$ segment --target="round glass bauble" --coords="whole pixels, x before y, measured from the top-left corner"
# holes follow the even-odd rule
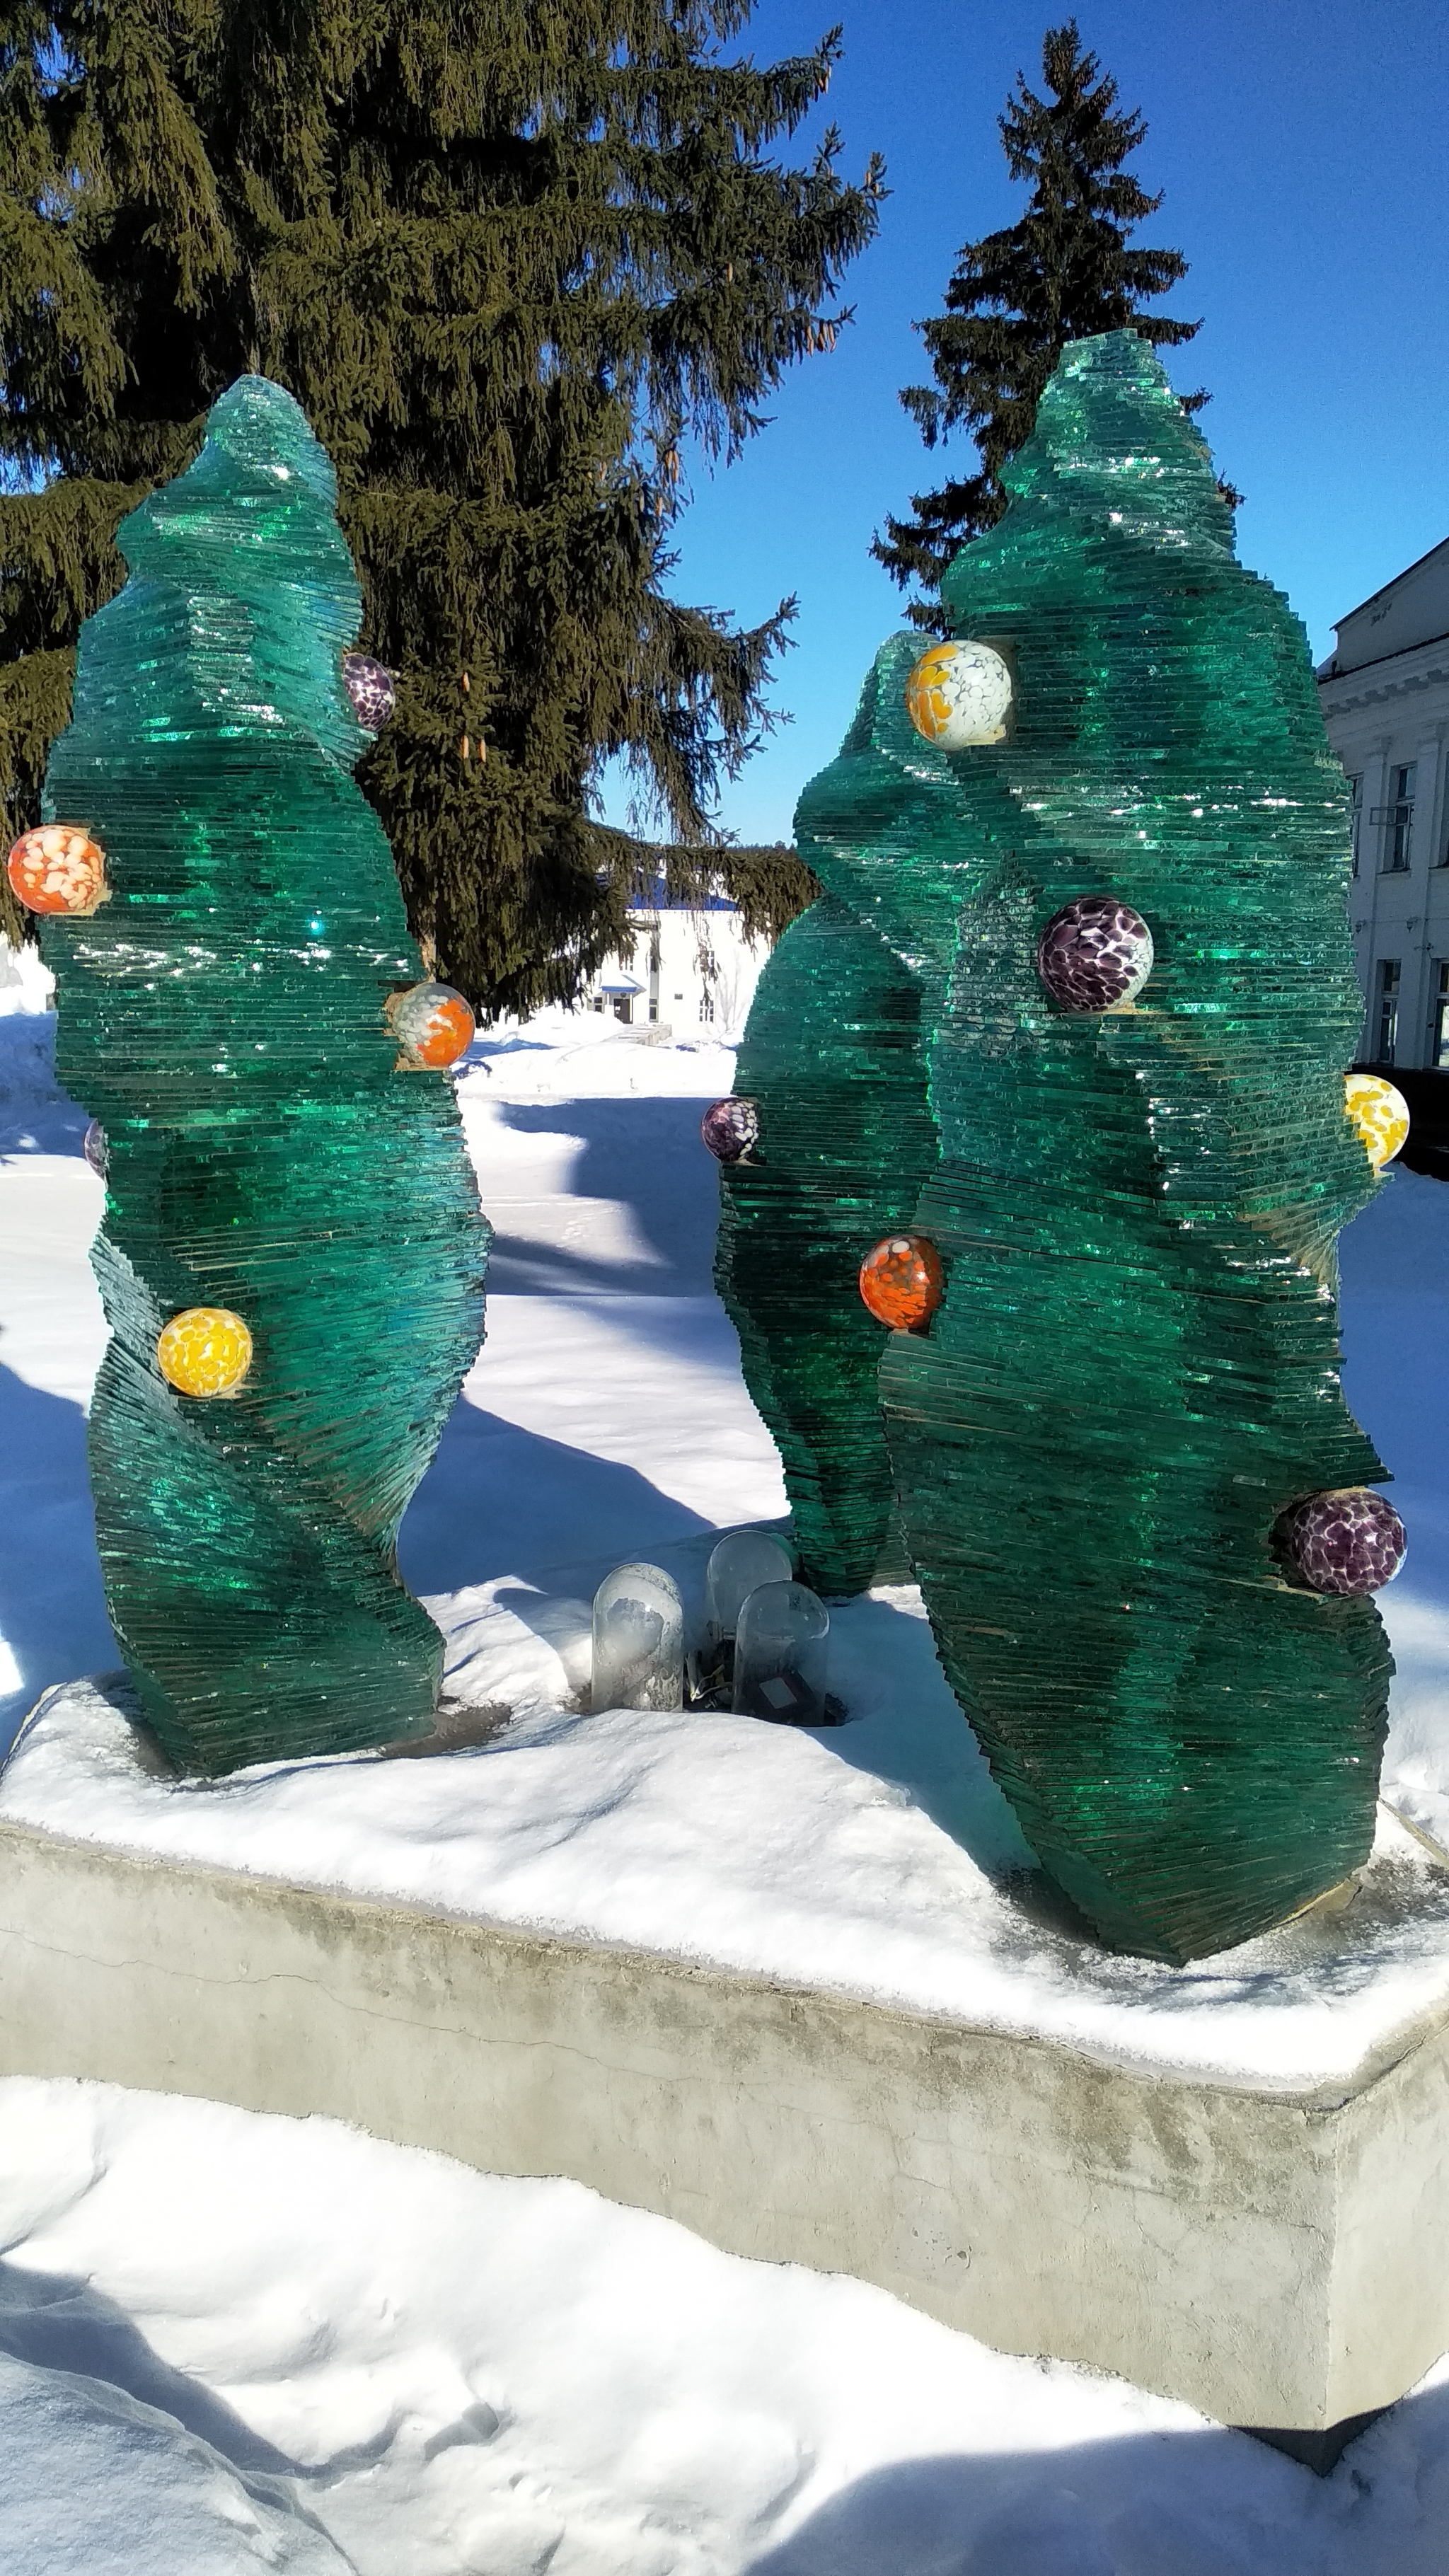
[[[444,984],[429,979],[391,997],[386,1012],[399,1047],[399,1069],[444,1069],[462,1058],[476,1033],[473,1013],[463,994]]]
[[[722,1163],[728,1164],[750,1159],[761,1134],[758,1102],[746,1096],[730,1096],[715,1102],[707,1109],[701,1123],[701,1135],[710,1152]]]
[[[893,1330],[919,1330],[940,1305],[944,1292],[944,1272],[939,1253],[929,1239],[915,1235],[895,1235],[879,1242],[860,1266],[859,1292],[872,1315]]]
[[[361,653],[349,652],[342,657],[344,684],[357,721],[366,730],[376,734],[387,723],[395,710],[396,692],[392,674],[375,658]]]
[[[1318,1592],[1345,1595],[1369,1594],[1395,1578],[1404,1562],[1407,1546],[1405,1529],[1394,1507],[1374,1489],[1363,1487],[1326,1491],[1294,1506],[1279,1522],[1279,1540],[1290,1566],[1304,1584]]]
[[[1003,656],[987,643],[965,641],[941,643],[929,649],[913,667],[906,688],[906,706],[912,724],[925,739],[946,752],[1001,742],[1007,732],[1014,691],[1011,669]]]
[[[163,1377],[177,1392],[199,1398],[231,1397],[238,1392],[249,1374],[253,1356],[253,1338],[243,1318],[228,1309],[200,1307],[181,1311],[170,1319],[157,1340],[157,1360]]]
[[[1145,985],[1154,965],[1152,930],[1138,912],[1113,896],[1092,893],[1067,904],[1049,921],[1039,937],[1036,953],[1036,970],[1049,995],[1065,1010],[1080,1013],[1100,1013],[1130,1004]]]
[[[92,1118],[85,1129],[82,1148],[85,1160],[92,1170],[103,1179],[108,1175],[109,1153],[107,1133],[102,1123]]]
[[[1407,1139],[1411,1122],[1409,1106],[1397,1088],[1383,1077],[1352,1073],[1344,1077],[1345,1110],[1361,1141],[1375,1172],[1380,1172],[1398,1155]]]
[[[20,902],[36,914],[84,917],[94,914],[111,893],[105,877],[105,852],[82,825],[56,823],[38,827],[24,834],[10,849],[7,873],[13,891]]]

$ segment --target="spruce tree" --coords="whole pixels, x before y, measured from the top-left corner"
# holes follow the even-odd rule
[[[1038,402],[1066,342],[1130,326],[1153,348],[1181,346],[1201,327],[1143,309],[1185,277],[1188,263],[1178,251],[1130,247],[1129,236],[1162,204],[1124,167],[1149,130],[1140,113],[1119,110],[1117,84],[1082,45],[1074,18],[1046,33],[1042,50],[1045,97],[1030,88],[1023,72],[998,124],[1011,176],[1032,186],[1027,211],[1017,223],[964,246],[946,291],[946,313],[917,325],[933,362],[934,385],[908,387],[900,398],[932,449],[963,429],[977,446],[977,470],[912,499],[912,518],[887,518],[887,533],[871,550],[903,587],[916,580],[928,594],[907,612],[919,626],[946,632],[936,591],[958,547],[994,524],[1008,506],[1000,470],[1032,432]],[[1209,398],[1201,390],[1182,399],[1185,411],[1196,412]]]
[[[399,674],[399,708],[359,775],[390,837],[424,957],[490,1012],[568,996],[619,937],[632,884],[653,853],[598,821],[592,795],[603,762],[622,757],[662,823],[678,887],[736,864],[710,844],[714,797],[768,723],[764,687],[792,603],[751,630],[671,596],[672,530],[688,492],[687,453],[708,462],[739,450],[788,364],[834,340],[842,272],[876,227],[880,169],[846,185],[833,130],[803,168],[775,159],[827,87],[838,39],[770,68],[725,58],[751,0],[408,0],[60,0],[0,0],[0,790],[12,834],[35,820],[48,743],[67,721],[76,632],[124,578],[113,535],[119,519],[198,451],[206,409],[239,374],[259,371],[291,390],[338,465],[341,522],[364,582],[362,646]],[[755,852],[738,863],[749,924],[779,927],[809,889],[797,865]]]

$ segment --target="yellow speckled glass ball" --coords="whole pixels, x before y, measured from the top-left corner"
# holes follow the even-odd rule
[[[906,709],[917,732],[939,748],[948,751],[993,744],[1005,739],[1015,689],[1010,668],[1001,654],[988,644],[967,641],[936,644],[913,667],[906,688]]]
[[[1345,1077],[1345,1109],[1376,1172],[1381,1170],[1398,1155],[1408,1137],[1411,1122],[1408,1104],[1395,1086],[1379,1076],[1351,1073]]]
[[[195,1397],[228,1397],[237,1393],[248,1375],[253,1357],[253,1338],[245,1321],[231,1310],[201,1307],[181,1311],[170,1320],[157,1339],[157,1361],[164,1379],[178,1392]]]

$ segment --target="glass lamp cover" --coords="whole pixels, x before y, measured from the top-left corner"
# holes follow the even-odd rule
[[[735,1638],[740,1609],[747,1596],[759,1586],[791,1582],[794,1570],[790,1549],[782,1538],[759,1530],[731,1532],[717,1543],[710,1556],[706,1574],[707,1633],[712,1646]]]
[[[683,1704],[683,1611],[679,1589],[668,1573],[652,1564],[630,1562],[614,1569],[598,1588],[593,1602],[591,1710],[596,1713],[618,1708],[680,1709]]]
[[[732,1702],[734,1711],[777,1722],[817,1726],[825,1721],[829,1613],[815,1592],[799,1582],[771,1581],[750,1592],[740,1609],[736,1634]]]

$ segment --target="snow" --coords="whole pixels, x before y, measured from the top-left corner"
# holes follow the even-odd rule
[[[941,1676],[915,1587],[887,1587],[833,1612],[832,1683],[852,1721],[813,1735],[720,1715],[586,1714],[590,1595],[613,1562],[644,1555],[676,1573],[695,1618],[715,1530],[784,1514],[778,1460],[742,1384],[734,1335],[709,1283],[716,1177],[696,1134],[701,1107],[730,1083],[729,1050],[642,1044],[605,1019],[556,1013],[475,1050],[459,1092],[486,1204],[498,1229],[486,1344],[403,1531],[402,1568],[449,1635],[450,1751],[405,1765],[377,1756],[270,1767],[219,1785],[173,1780],[144,1759],[114,1690],[74,1687],[41,1706],[0,1779],[0,1816],[85,1840],[680,1956],[1230,2082],[1274,2087],[1343,2081],[1414,2019],[1449,2002],[1449,1882],[1422,1842],[1385,1814],[1369,1881],[1354,1903],[1182,1971],[1112,1957],[1076,1937],[1034,1891],[1031,1859]],[[0,1205],[13,1212],[0,1280],[17,1432],[9,1471],[24,1496],[0,1629],[13,1659],[12,1724],[43,1683],[115,1667],[86,1518],[80,1411],[105,1332],[84,1256],[101,1190],[73,1149],[78,1116],[46,1092],[43,1017],[7,1024],[30,1047],[17,1082],[19,1149],[0,1168]],[[1388,1795],[1418,1833],[1449,1841],[1449,1527],[1440,1472],[1449,1407],[1436,1354],[1449,1249],[1449,1190],[1401,1173],[1344,1242],[1349,1396],[1395,1466],[1412,1545],[1407,1573],[1381,1597],[1401,1655]]]
[[[55,988],[55,977],[45,966],[38,950],[33,944],[25,943],[17,951],[8,938],[0,933],[0,1017],[22,1014],[31,1015],[44,1013],[49,1007]]]
[[[1172,2403],[1079,2370],[994,2354],[862,2283],[722,2255],[668,2220],[614,2206],[571,2182],[496,2179],[317,2120],[291,2121],[94,2086],[14,2080],[0,2086],[0,2423],[0,2532],[18,2576],[203,2576],[260,2567],[379,2576],[865,2576],[1355,2576],[1442,2576],[1449,2495],[1449,2372],[1444,2367],[1362,2439],[1329,2481]]]

